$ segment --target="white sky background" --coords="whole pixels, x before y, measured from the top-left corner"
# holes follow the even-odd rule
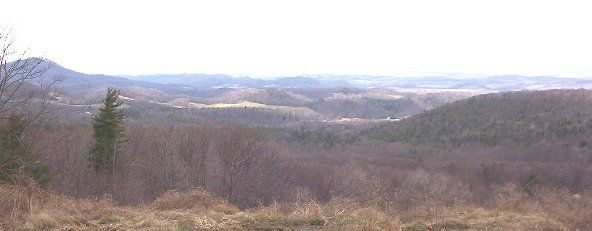
[[[60,1],[1,0],[0,26],[12,28],[13,34],[21,45],[29,45],[35,55],[41,54],[69,68],[86,73],[125,74],[186,73],[218,73],[265,76],[311,74],[352,74],[393,75],[441,72],[459,72],[493,74],[556,75],[586,75],[592,78],[592,1],[469,0],[397,1],[339,1],[307,0],[288,1],[274,0],[264,1],[228,0],[194,1]]]

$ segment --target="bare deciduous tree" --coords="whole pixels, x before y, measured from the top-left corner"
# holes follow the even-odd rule
[[[189,169],[189,181],[192,186],[196,186],[205,187],[206,179],[206,164],[208,153],[213,141],[212,134],[213,136],[213,129],[208,126],[201,127],[197,126],[187,125],[188,126],[181,127],[178,132],[178,153],[182,161]]]
[[[45,186],[49,179],[48,177],[41,182],[41,176],[46,175],[48,168],[40,162],[39,151],[48,147],[43,147],[38,150],[31,150],[28,145],[33,138],[24,130],[48,112],[48,103],[52,98],[50,89],[58,79],[44,78],[44,74],[51,67],[44,58],[34,58],[28,57],[28,50],[18,51],[14,38],[10,35],[10,31],[0,29],[0,126],[6,127],[0,135],[4,144],[8,140],[11,145],[2,145],[0,152],[0,173],[7,178],[11,178],[10,182],[24,186],[26,192],[29,210],[31,211],[31,202],[36,183]]]
[[[256,176],[254,168],[265,151],[265,143],[261,135],[243,126],[229,126],[221,131],[216,140],[220,143],[216,146],[215,152],[220,161],[222,178],[221,189],[224,195],[232,201],[236,199],[238,188],[245,185],[250,186],[254,185]]]
[[[0,118],[5,119],[9,117],[11,113],[20,112],[18,113],[28,112],[29,119],[36,119],[47,112],[47,103],[52,99],[52,95],[50,91],[59,78],[56,77],[46,77],[45,73],[53,66],[44,58],[40,57],[34,58],[28,56],[28,50],[20,51],[16,47],[14,38],[10,35],[10,31],[0,30]]]

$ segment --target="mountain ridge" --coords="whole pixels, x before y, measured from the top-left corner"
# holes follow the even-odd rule
[[[583,88],[592,90],[592,78],[576,78],[545,76],[502,75],[484,76],[480,75],[459,77],[441,76],[399,77],[395,76],[345,75],[301,75],[289,77],[283,76],[263,79],[246,76],[240,77],[234,77],[224,74],[171,74],[137,75],[133,76],[125,75],[86,74],[62,66],[50,60],[46,60],[47,65],[53,66],[45,73],[45,77],[54,76],[62,76],[62,81],[57,84],[69,92],[81,92],[90,90],[94,88],[111,86],[119,87],[139,86],[149,88],[176,90],[171,88],[255,88],[360,88],[366,89],[373,88],[384,88],[405,91],[424,92],[461,91],[480,93],[500,92],[522,90],[539,90],[565,88],[576,89]]]

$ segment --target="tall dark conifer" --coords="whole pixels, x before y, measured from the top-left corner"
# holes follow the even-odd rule
[[[119,146],[123,140],[123,134],[124,130],[123,123],[125,117],[119,109],[123,102],[118,102],[119,95],[119,91],[112,88],[108,88],[106,96],[100,109],[100,115],[93,117],[93,137],[95,142],[89,156],[90,165],[97,174],[106,173],[110,177],[117,167],[117,154]]]

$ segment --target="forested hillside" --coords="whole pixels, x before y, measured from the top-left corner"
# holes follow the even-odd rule
[[[372,135],[376,138],[391,141],[402,141],[428,145],[444,145],[454,147],[473,144],[481,144],[489,146],[504,144],[523,146],[529,146],[549,142],[556,142],[560,145],[574,145],[587,148],[592,127],[592,92],[588,90],[548,90],[546,91],[526,91],[481,95],[458,101],[429,111],[397,123],[386,124],[372,131]]]
[[[261,0],[187,1],[80,1],[0,0],[0,231],[233,231],[237,230],[374,231],[592,231],[592,33],[590,29],[592,1],[476,1],[472,0],[284,1]]]
[[[252,229],[443,230],[466,229],[526,229],[534,226],[552,230],[588,229],[592,228],[592,175],[589,140],[592,111],[588,103],[592,93],[585,90],[558,90],[499,93],[478,96],[455,102],[467,95],[455,93],[411,93],[385,89],[327,88],[195,89],[164,90],[136,83],[123,84],[122,89],[104,88],[114,83],[98,86],[88,83],[93,90],[71,93],[29,80],[39,80],[40,74],[22,77],[21,94],[1,94],[0,115],[5,116],[0,122],[0,227],[8,229],[161,229],[172,226],[180,230]],[[39,67],[43,59],[26,59],[19,63],[22,69]]]
[[[51,105],[56,110],[77,121],[88,121],[88,113],[96,113],[104,91],[107,87],[116,87],[120,90],[129,118],[134,120],[150,122],[163,117],[175,118],[180,121],[208,120],[218,123],[237,122],[252,126],[277,126],[288,127],[303,121],[311,121],[332,120],[344,118],[362,118],[370,120],[383,119],[388,117],[399,118],[419,113],[432,108],[470,96],[472,93],[439,92],[435,93],[422,93],[404,92],[388,89],[370,89],[339,85],[317,85],[310,87],[306,84],[306,80],[285,78],[279,79],[284,84],[274,85],[249,85],[237,87],[222,84],[226,79],[235,80],[229,77],[195,75],[182,77],[189,78],[193,81],[213,81],[212,85],[196,85],[191,82],[184,84],[177,80],[169,82],[163,81],[152,82],[138,78],[129,79],[120,77],[104,75],[90,75],[70,70],[50,61],[45,61],[42,67],[48,69],[39,75],[41,80],[54,83],[52,91],[53,98]],[[161,76],[157,79],[166,79],[166,76]]]

